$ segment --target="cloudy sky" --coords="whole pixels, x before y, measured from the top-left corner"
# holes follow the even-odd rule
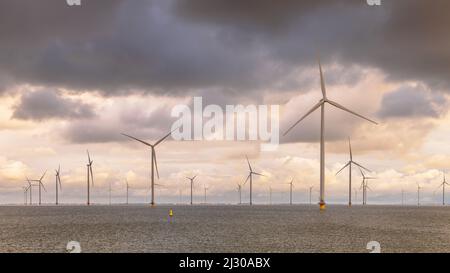
[[[181,103],[190,105],[194,96],[202,96],[204,104],[280,105],[280,128],[285,130],[321,98],[316,55],[320,52],[329,98],[379,122],[376,126],[330,107],[326,109],[327,177],[326,198],[327,202],[344,203],[347,199],[347,174],[334,175],[348,159],[347,138],[351,136],[355,160],[372,170],[378,180],[370,181],[369,203],[399,203],[403,188],[408,202],[416,203],[416,183],[423,185],[423,202],[436,203],[440,200],[439,192],[434,193],[442,179],[442,171],[450,166],[450,115],[447,110],[450,90],[450,2],[446,0],[427,1],[411,0],[383,1],[380,7],[368,6],[364,0],[271,1],[267,0],[232,1],[224,0],[97,1],[82,0],[82,5],[69,7],[63,0],[26,1],[22,0],[3,0],[0,4],[0,203],[22,203],[25,177],[39,178],[46,169],[44,202],[54,202],[54,170],[61,163],[63,190],[60,200],[67,203],[85,203],[87,148],[92,154],[95,182],[92,197],[94,203],[107,202],[110,183],[114,202],[125,202],[125,178],[130,181],[131,202],[144,202],[148,193],[150,151],[140,144],[128,140],[119,133],[125,132],[152,142],[169,132],[174,120],[170,115],[171,109]],[[258,141],[166,141],[157,148],[161,186],[156,188],[156,202],[173,202],[188,201],[189,185],[186,175],[198,175],[194,189],[195,201],[203,201],[203,188],[208,186],[208,200],[212,202],[237,202],[236,188],[247,176],[246,153],[255,169],[268,176],[254,180],[255,203],[268,202],[269,186],[273,189],[273,202],[289,202],[289,180],[295,176],[294,202],[306,202],[308,187],[319,187],[319,114],[315,113],[302,122],[287,136],[281,138],[279,149],[272,152],[262,152]],[[354,189],[359,189],[361,177],[354,171]],[[248,200],[247,184],[243,191],[243,200]]]

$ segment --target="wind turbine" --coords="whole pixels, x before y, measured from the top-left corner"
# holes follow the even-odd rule
[[[39,190],[39,205],[41,205],[41,187],[43,188],[45,192],[47,192],[45,187],[43,183],[42,184],[42,179],[43,179],[47,171],[45,171],[43,175],[39,178],[41,179],[35,180],[29,180],[35,182],[39,183],[38,184]]]
[[[273,187],[269,186],[269,204],[272,205],[272,188]]]
[[[130,204],[129,203],[129,190],[130,186],[129,188],[129,183],[127,179],[126,180],[126,205]]]
[[[154,198],[154,185],[155,187],[154,178],[154,170],[156,167],[156,171],[158,179],[159,179],[159,173],[157,164],[155,147],[162,142],[168,137],[170,136],[173,131],[172,131],[166,135],[162,138],[155,142],[153,145],[147,142],[134,137],[133,136],[122,133],[122,135],[137,141],[149,147],[150,147],[151,151],[151,205],[153,206],[155,205]]]
[[[346,168],[348,167],[349,169],[349,206],[353,205],[352,204],[352,164],[358,166],[358,167],[370,172],[372,172],[370,170],[364,167],[358,163],[354,161],[353,160],[352,149],[351,145],[350,138],[348,138],[349,147],[349,151],[350,159],[336,174],[337,175]]]
[[[246,159],[248,164],[249,170],[249,174],[246,179],[243,185],[245,185],[249,179],[250,183],[249,185],[250,187],[250,205],[252,205],[252,177],[253,175],[264,176],[264,175],[253,171],[253,170],[251,166],[247,156],[246,155]]]
[[[239,194],[239,205],[243,204],[242,203],[242,185],[238,183],[237,185],[237,189]]]
[[[418,206],[420,206],[420,191],[423,187],[422,188],[418,182],[417,184],[417,194]]]
[[[92,182],[92,187],[94,187],[94,183],[92,167],[93,161],[90,157],[89,151],[87,150],[88,161],[87,168],[87,204],[89,207],[90,203],[90,186]]]
[[[443,173],[443,182],[438,186],[441,187],[442,187],[442,205],[445,206],[445,186],[450,184],[447,182],[446,181],[446,176],[444,170]]]
[[[364,173],[360,167],[359,169],[361,174],[363,178],[362,183],[360,187],[360,190],[362,187],[363,193],[363,205],[366,205],[367,201],[367,189],[371,190],[369,186],[368,185],[368,180],[372,180],[377,178],[371,177],[366,177]]]
[[[309,188],[309,204],[312,205],[312,189],[315,187],[311,186]]]
[[[28,187],[26,186],[21,187],[23,188],[24,198],[24,205],[27,205],[28,201],[28,191],[29,185]]]
[[[32,205],[32,186],[33,186],[31,182],[28,178],[29,177],[26,177],[28,185],[28,189],[30,193],[30,205]]]
[[[293,187],[294,177],[293,179],[292,177],[291,182],[287,183],[290,185],[290,205],[292,205],[292,193]]]
[[[321,66],[320,59],[318,59],[319,68],[320,76],[320,81],[322,93],[322,99],[302,117],[289,128],[284,134],[284,136],[289,133],[292,129],[304,119],[320,107],[321,111],[321,124],[320,147],[320,200],[319,205],[321,210],[325,210],[325,140],[324,136],[325,124],[325,106],[327,103],[335,107],[368,121],[372,123],[377,124],[376,122],[369,119],[348,109],[341,105],[335,102],[328,99],[327,97],[324,79]]]
[[[207,194],[208,186],[207,188],[205,184],[204,186],[204,204],[208,203],[207,202]]]
[[[59,190],[62,190],[61,182],[60,177],[60,165],[56,171],[55,169],[56,174],[55,175],[56,196],[56,200],[55,204],[58,205],[59,203],[58,196],[59,198],[58,194]]]
[[[193,205],[193,183],[195,179],[198,176],[196,175],[192,177],[185,177],[190,180],[190,205]]]

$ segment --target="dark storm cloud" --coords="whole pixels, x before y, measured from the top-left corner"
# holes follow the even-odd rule
[[[408,0],[384,1],[381,7],[369,7],[364,0],[282,1],[257,0],[243,1],[208,0],[178,1],[83,1],[82,7],[69,7],[61,0],[26,1],[22,0],[6,0],[0,2],[0,72],[17,83],[28,83],[75,89],[81,91],[94,90],[106,95],[142,92],[176,95],[197,90],[220,88],[225,92],[247,94],[253,97],[258,96],[258,90],[287,86],[300,91],[310,83],[293,80],[292,70],[308,67],[316,62],[315,55],[319,48],[325,64],[337,61],[345,66],[353,64],[381,68],[391,80],[413,79],[425,82],[438,88],[449,87],[450,61],[450,39],[448,33],[450,2],[443,0],[430,1]]]
[[[411,86],[404,86],[393,92],[388,93],[384,95],[381,108],[378,115],[383,118],[399,118],[422,117],[429,117],[436,118],[440,116],[444,107],[446,104],[446,100],[442,95],[431,93],[422,86],[413,87]]]
[[[40,121],[50,119],[71,119],[90,118],[95,116],[92,106],[73,99],[65,98],[53,90],[40,90],[38,91],[30,92],[23,95],[18,105],[15,105],[12,118],[19,119]]]

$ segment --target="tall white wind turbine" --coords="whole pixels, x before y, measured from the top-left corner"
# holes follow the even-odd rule
[[[56,197],[55,204],[58,205],[59,203],[59,190],[62,190],[60,175],[60,165],[56,171],[55,169],[55,177]]]
[[[91,160],[90,155],[88,149],[87,152],[88,159],[87,170],[87,204],[89,207],[90,203],[90,187],[92,183],[92,188],[94,185],[93,172],[92,168],[93,160]]]
[[[194,181],[197,176],[196,174],[195,176],[191,177],[186,177],[189,181],[190,179],[190,205],[193,205],[193,187]]]
[[[127,134],[122,133],[122,135],[137,141],[149,147],[150,147],[151,151],[151,205],[153,206],[155,205],[154,190],[155,183],[154,182],[154,169],[156,169],[157,178],[159,179],[159,174],[157,162],[156,157],[156,152],[155,147],[169,137],[173,131],[172,131],[157,141],[153,144],[151,144],[147,142]]]
[[[363,179],[360,188],[361,189],[363,190],[363,205],[366,205],[367,203],[367,189],[371,190],[371,189],[368,185],[368,180],[372,180],[377,178],[371,177],[369,177],[365,176],[365,175],[361,168],[359,168],[362,177]]]
[[[372,123],[377,124],[376,122],[363,116],[348,109],[334,101],[328,99],[326,91],[324,78],[323,76],[321,64],[319,58],[318,62],[319,66],[320,78],[320,82],[322,94],[322,99],[314,106],[302,117],[289,128],[283,135],[286,135],[298,124],[304,119],[312,113],[319,108],[321,109],[321,118],[320,151],[320,201],[319,203],[321,211],[325,209],[325,140],[324,136],[325,124],[325,106],[327,103],[333,106],[349,113]]]
[[[442,187],[442,205],[445,206],[445,187],[446,185],[450,185],[447,181],[446,183],[446,176],[444,171],[443,173],[443,182],[438,186],[441,187]]]
[[[348,167],[349,169],[349,206],[353,205],[352,204],[352,165],[354,165],[367,171],[371,172],[370,170],[364,167],[358,163],[354,161],[353,160],[352,149],[351,145],[350,138],[348,140],[349,148],[350,160],[335,174],[337,175],[346,168]]]
[[[250,192],[250,205],[252,205],[252,187],[253,175],[264,176],[264,175],[253,171],[253,170],[251,166],[247,156],[246,155],[246,159],[248,164],[249,170],[249,174],[246,179],[243,185],[245,185],[249,180]]]

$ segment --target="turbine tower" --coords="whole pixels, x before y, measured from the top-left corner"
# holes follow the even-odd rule
[[[237,185],[237,189],[239,194],[239,205],[243,204],[242,203],[242,193],[241,195],[242,191],[242,185],[238,183]]]
[[[269,204],[272,205],[272,188],[273,187],[269,186]]]
[[[447,182],[446,181],[446,176],[444,170],[443,173],[443,182],[438,186],[441,187],[442,187],[442,205],[445,206],[445,186],[450,184]]]
[[[24,200],[24,205],[27,205],[28,201],[28,192],[29,186],[23,186]]]
[[[422,188],[418,182],[417,185],[417,198],[418,206],[420,206],[420,191]]]
[[[349,199],[348,203],[350,207],[352,204],[352,164],[367,171],[371,172],[370,170],[364,167],[358,163],[354,161],[353,160],[352,149],[351,145],[350,138],[348,138],[349,150],[350,160],[335,174],[337,175],[346,168],[348,167],[349,169]]]
[[[248,164],[249,170],[249,174],[246,179],[243,185],[244,185],[248,182],[247,181],[251,182],[249,183],[250,189],[250,205],[252,205],[252,180],[253,175],[264,176],[264,175],[253,171],[252,167],[251,166],[247,156],[246,155],[246,159]]]
[[[56,198],[55,204],[58,205],[59,203],[59,196],[58,194],[60,189],[62,192],[62,189],[60,177],[60,165],[56,171],[55,169],[55,176]]]
[[[162,142],[168,137],[170,136],[173,131],[172,131],[166,135],[162,138],[157,141],[153,144],[151,144],[147,142],[134,137],[133,136],[122,133],[122,135],[132,139],[141,143],[149,147],[150,147],[151,151],[151,205],[153,206],[155,205],[154,194],[154,185],[155,187],[154,178],[154,169],[156,169],[157,177],[159,180],[159,173],[157,164],[155,147]]]
[[[196,174],[195,176],[191,177],[185,177],[190,180],[190,205],[193,205],[193,185],[194,181],[197,176]]]
[[[207,188],[205,184],[204,186],[204,204],[208,203],[207,202],[207,194],[208,186]]]
[[[90,203],[90,187],[92,183],[92,187],[94,187],[94,183],[92,167],[93,161],[90,157],[89,151],[87,150],[88,161],[87,168],[87,204],[89,207]]]
[[[129,183],[127,179],[126,180],[126,205],[130,204],[129,203],[129,190],[130,186],[129,188]]]
[[[45,171],[43,175],[39,178],[41,179],[35,180],[28,180],[31,181],[36,182],[39,184],[37,185],[39,188],[39,205],[41,205],[41,187],[43,188],[45,192],[47,192],[45,187],[43,183],[42,184],[42,179],[43,179],[47,171]]]
[[[366,205],[367,203],[367,189],[371,190],[371,189],[368,185],[368,180],[372,180],[377,178],[371,177],[366,177],[364,173],[361,168],[359,168],[361,175],[363,178],[360,188],[361,189],[363,190],[363,205]]]
[[[319,203],[321,211],[325,209],[325,140],[324,136],[325,126],[325,106],[327,103],[335,107],[368,121],[372,123],[377,124],[376,122],[369,119],[348,109],[341,105],[327,98],[326,88],[321,66],[320,59],[318,59],[319,68],[320,76],[320,82],[322,93],[322,99],[302,117],[289,128],[284,134],[284,136],[287,134],[298,124],[317,109],[320,108],[321,112],[321,123],[320,146],[320,201]]]
[[[315,187],[311,186],[309,188],[309,204],[312,205],[312,189]]]
[[[290,186],[290,205],[292,205],[292,192],[294,184],[293,185],[294,179],[293,177],[289,183],[288,183]]]
[[[32,205],[32,188],[33,184],[31,182],[28,178],[29,177],[26,177],[28,185],[28,189],[30,194],[30,205]]]

